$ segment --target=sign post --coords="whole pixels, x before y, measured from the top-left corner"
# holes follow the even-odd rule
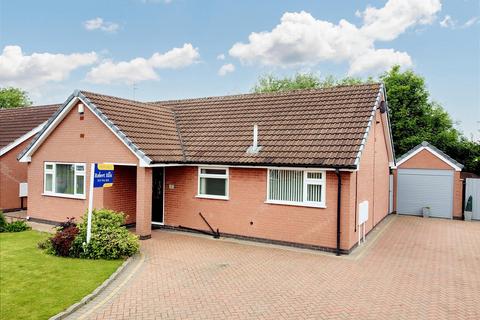
[[[90,242],[91,238],[92,210],[93,212],[93,188],[99,188],[110,187],[113,185],[114,173],[114,164],[100,164],[92,163],[90,173],[90,181],[89,196],[87,218],[87,233],[86,240],[87,244]]]

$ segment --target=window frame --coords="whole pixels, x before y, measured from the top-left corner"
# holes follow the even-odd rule
[[[44,170],[43,174],[44,184],[43,191],[42,195],[66,198],[79,199],[86,200],[86,189],[87,185],[86,176],[86,172],[87,168],[86,163],[70,162],[53,162],[44,162]],[[56,193],[56,169],[57,165],[70,165],[74,167],[74,194]],[[83,188],[83,193],[77,193],[77,177],[82,175],[84,183]],[[47,191],[46,188],[47,181],[46,177],[48,173],[52,175],[52,191]],[[77,166],[83,166],[83,170],[77,170]],[[47,169],[47,165],[52,165],[52,169]]]
[[[222,200],[229,200],[229,167],[223,167],[217,166],[213,167],[205,166],[199,166],[197,176],[197,193],[196,197],[199,198],[211,199]],[[200,184],[201,182],[201,178],[209,178],[224,179],[226,180],[225,187],[225,196],[202,194],[200,192],[201,188]],[[216,174],[212,174],[202,173],[203,169],[218,170],[225,170],[225,175]]]
[[[267,171],[267,198],[265,203],[270,204],[288,205],[297,206],[301,206],[319,208],[327,208],[326,203],[326,170],[313,169],[287,168],[269,168]],[[270,198],[270,178],[272,170],[283,171],[303,171],[303,201],[274,200]],[[322,185],[321,202],[311,201],[307,201],[308,185]],[[320,179],[308,178],[308,173],[322,173],[322,178]]]

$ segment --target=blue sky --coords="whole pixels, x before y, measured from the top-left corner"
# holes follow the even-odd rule
[[[394,63],[413,69],[425,77],[433,99],[441,103],[468,136],[476,134],[480,119],[480,9],[478,0],[464,0],[304,1],[192,1],[182,0],[68,1],[0,1],[0,86],[19,86],[29,91],[36,104],[62,102],[76,88],[129,98],[133,97],[133,82],[136,88],[135,95],[138,100],[159,100],[249,92],[258,76],[267,73],[286,75],[308,71],[323,75],[332,74],[340,78],[348,74],[363,77],[379,74]]]

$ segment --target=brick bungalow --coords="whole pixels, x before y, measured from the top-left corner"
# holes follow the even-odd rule
[[[213,229],[224,235],[348,253],[358,242],[358,203],[369,201],[369,212],[366,227],[367,233],[389,213],[389,169],[395,164],[384,88],[380,83],[314,90],[301,90],[285,93],[251,94],[145,103],[76,90],[59,109],[32,143],[19,157],[20,161],[28,163],[29,200],[28,215],[35,219],[60,221],[69,216],[81,216],[87,208],[90,163],[110,163],[115,165],[114,187],[94,190],[94,207],[105,207],[125,212],[129,216],[128,223],[135,223],[137,233],[144,239],[150,237],[152,226],[210,231],[200,212]]]
[[[17,157],[28,145],[36,134],[38,133],[46,122],[60,105],[47,105],[45,106],[36,106],[11,109],[0,109],[0,210],[5,211],[14,211],[27,206],[27,197],[22,200],[19,196],[20,183],[27,183],[27,164],[18,162]]]

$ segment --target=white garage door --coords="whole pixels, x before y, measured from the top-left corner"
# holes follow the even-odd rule
[[[453,184],[454,170],[437,170],[415,169],[398,169],[398,182],[397,213],[401,214],[422,215],[422,207],[430,207],[431,211],[430,215],[434,217],[448,218],[452,218],[453,204]]]

